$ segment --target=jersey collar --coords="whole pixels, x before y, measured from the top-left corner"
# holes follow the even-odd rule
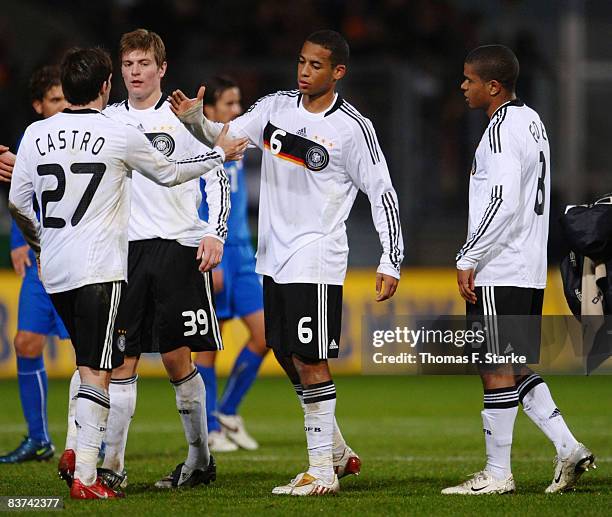
[[[99,114],[102,113],[98,110],[89,108],[77,109],[65,108],[62,113],[71,114]]]
[[[494,112],[491,117],[491,119],[503,108],[509,106],[515,106],[519,107],[524,106],[524,102],[518,98],[511,100],[504,103],[497,108]]]
[[[315,113],[310,112],[304,108],[302,100],[304,99],[301,93],[298,95],[297,104],[298,110],[307,116],[313,118],[317,118],[317,119],[326,117],[331,114],[338,109],[342,104],[343,100],[340,95],[336,91],[334,100],[331,105],[327,110],[323,112]]]
[[[162,91],[160,99],[157,102],[153,107],[148,108],[140,110],[136,111],[148,111],[157,110],[161,108],[167,100],[168,96]],[[129,111],[131,109],[129,103],[129,99],[126,99],[124,102],[125,109]],[[132,107],[135,111],[137,109]]]

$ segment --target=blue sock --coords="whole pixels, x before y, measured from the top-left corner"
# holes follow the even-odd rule
[[[216,431],[220,431],[221,427],[215,415],[216,410],[217,386],[217,380],[214,366],[212,367],[206,367],[196,364],[196,368],[201,375],[204,381],[206,392],[206,406],[207,424],[208,432]]]
[[[236,415],[238,407],[253,383],[256,377],[264,357],[252,352],[246,345],[240,353],[235,362],[223,394],[219,407],[220,414]]]
[[[47,376],[42,355],[34,358],[17,357],[17,364],[18,380],[21,402],[24,416],[28,425],[28,436],[34,440],[44,443],[49,443],[51,440],[48,432],[47,409]]]

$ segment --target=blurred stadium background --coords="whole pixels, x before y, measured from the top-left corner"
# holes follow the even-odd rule
[[[190,0],[54,0],[6,0],[0,12],[0,142],[14,149],[25,126],[34,119],[27,94],[28,77],[37,66],[60,61],[63,52],[72,46],[102,45],[116,55],[120,34],[141,26],[158,32],[166,43],[169,66],[165,84],[166,92],[178,87],[189,93],[213,74],[224,73],[235,77],[242,86],[244,108],[259,97],[276,89],[294,89],[296,55],[305,36],[320,27],[340,30],[351,44],[352,56],[348,75],[339,90],[374,123],[398,193],[406,250],[404,278],[396,299],[380,308],[373,303],[373,274],[380,255],[366,197],[360,194],[348,224],[351,269],[346,288],[343,356],[337,370],[356,373],[359,369],[360,317],[370,312],[452,314],[463,311],[453,277],[454,255],[466,235],[468,173],[474,150],[486,122],[483,113],[469,113],[459,90],[465,53],[479,44],[498,42],[513,47],[522,65],[517,94],[540,113],[548,129],[552,155],[551,231],[549,244],[551,288],[547,292],[547,313],[567,313],[556,268],[565,251],[556,220],[566,203],[587,203],[612,189],[609,143],[612,139],[612,119],[605,108],[612,83],[612,48],[610,38],[612,3],[604,0],[356,0],[259,0],[204,1]],[[0,376],[11,377],[15,371],[12,341],[15,331],[19,280],[10,268],[8,237],[10,221],[6,207],[7,189],[3,184],[0,189]],[[71,348],[51,343],[47,351],[49,375],[62,376],[71,372]],[[255,151],[248,156],[251,228],[256,230],[259,156]],[[243,342],[243,329],[236,322],[226,335],[226,347],[235,350]],[[119,101],[126,95],[117,63],[111,100]],[[219,371],[223,374],[235,356],[223,353]],[[143,373],[161,373],[156,360],[150,360]],[[263,372],[276,372],[270,359]]]

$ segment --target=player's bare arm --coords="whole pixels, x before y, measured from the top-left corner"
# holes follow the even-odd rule
[[[0,182],[4,182],[9,183],[11,179],[16,156],[11,152],[10,153],[9,148],[3,145],[0,145]]]
[[[399,284],[399,279],[393,277],[382,273],[376,273],[376,301],[381,302],[390,299],[395,293]]]
[[[12,217],[21,231],[27,243],[33,250],[37,256],[40,254],[40,243],[38,227],[36,225],[32,220],[18,209],[13,203],[9,201],[8,207]]]
[[[20,246],[12,250],[10,254],[13,268],[18,275],[24,279],[26,268],[31,266],[31,262],[29,257],[29,253],[30,247],[26,244],[27,245]]]
[[[213,236],[205,236],[200,243],[196,258],[201,261],[199,268],[201,272],[205,272],[211,270],[217,266],[222,260],[224,244],[221,240]]]
[[[457,269],[457,281],[460,294],[467,302],[474,304],[478,301],[475,293],[474,276],[474,269],[470,269],[466,270]]]

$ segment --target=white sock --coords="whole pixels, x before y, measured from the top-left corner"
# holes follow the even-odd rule
[[[541,377],[537,374],[533,374],[523,380],[517,387],[520,401],[523,405],[523,409],[525,413],[553,443],[560,458],[567,458],[578,443],[565,422],[551,395],[549,388]]]
[[[77,430],[76,464],[74,477],[86,485],[92,485],[97,479],[96,466],[101,443],[103,439],[109,413],[110,403],[108,392],[101,388],[91,385],[81,384],[77,397],[75,419]]]
[[[334,461],[339,460],[343,456],[345,449],[347,445],[337,423],[335,416],[334,415],[333,438],[333,457]]]
[[[129,428],[135,409],[137,397],[137,381],[138,375],[125,379],[111,379],[109,387],[109,392],[111,404],[104,441],[106,445],[103,467],[121,473],[124,469],[125,452],[127,441]]]
[[[204,469],[209,464],[210,454],[208,446],[208,436],[206,420],[205,387],[203,380],[197,369],[180,381],[172,381],[176,394],[176,402],[183,426],[186,438],[189,445],[188,457],[185,462],[186,467],[192,469]]]
[[[75,423],[76,403],[79,387],[81,383],[80,375],[78,369],[76,369],[71,378],[69,390],[68,418],[67,427],[66,442],[65,449],[69,449],[76,450],[77,444],[77,429]]]
[[[336,389],[332,380],[306,387],[303,391],[304,403],[304,418],[309,460],[309,466],[308,473],[314,477],[328,483],[332,482],[334,478],[333,459],[332,453],[334,430],[334,417],[336,402]]]
[[[518,395],[515,387],[484,390],[484,409],[481,413],[483,422],[483,429],[485,436],[487,463],[485,469],[497,480],[505,480],[511,473],[511,449],[514,423],[518,410]]]
[[[336,419],[334,415],[333,446],[333,462],[338,461],[342,457],[347,446],[346,442],[341,432]],[[293,384],[293,386],[303,411],[305,411],[304,399],[303,394],[303,388],[301,384]]]

